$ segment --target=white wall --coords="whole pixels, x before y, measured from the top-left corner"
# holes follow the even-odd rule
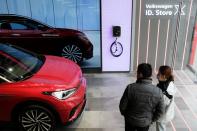
[[[132,9],[132,0],[103,0],[101,1],[102,25],[102,71],[129,71],[130,69],[131,40],[131,27],[132,21],[131,23]],[[121,56],[117,57],[113,57],[110,52],[110,46],[111,44],[115,39],[112,34],[112,26],[121,26],[121,35],[118,39],[119,42],[122,43],[123,47],[123,53]]]

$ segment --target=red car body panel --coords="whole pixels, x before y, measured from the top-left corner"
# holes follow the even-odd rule
[[[25,102],[32,101],[44,103],[53,108],[58,115],[58,117],[61,121],[61,123],[65,124],[69,121],[71,121],[77,117],[83,109],[86,99],[85,100],[86,88],[86,81],[81,72],[80,67],[73,62],[67,59],[59,57],[51,56],[45,56],[46,58],[44,64],[37,73],[36,73],[31,77],[23,81],[16,82],[10,83],[0,83],[0,106],[1,104],[0,113],[0,121],[12,121],[12,114],[14,110],[17,105]],[[52,92],[60,90],[70,89],[71,88],[77,88],[77,91],[73,95],[68,98],[64,100],[60,100],[50,95],[43,94],[43,92]],[[76,108],[74,113],[70,117],[71,111]]]

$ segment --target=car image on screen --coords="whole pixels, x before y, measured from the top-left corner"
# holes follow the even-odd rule
[[[12,121],[18,125],[20,129],[18,130],[29,131],[53,131],[57,124],[66,124],[75,120],[82,112],[84,108],[86,101],[86,81],[82,74],[80,67],[77,64],[70,60],[62,57],[47,55],[38,55],[9,44],[4,44],[0,43],[0,105],[2,105],[0,111],[0,122],[8,122]]]
[[[93,46],[92,44],[84,33],[77,30],[72,29],[60,28],[55,28],[43,23],[28,17],[12,14],[0,14],[0,42],[6,43],[10,43],[40,54],[46,54],[51,55],[62,56],[70,59],[76,63],[80,63],[82,62],[84,58],[89,59],[93,57]]]

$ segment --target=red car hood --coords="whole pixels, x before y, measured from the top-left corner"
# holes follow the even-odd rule
[[[70,87],[75,86],[78,84],[82,76],[81,70],[79,66],[73,62],[69,60],[62,57],[50,56],[46,56],[45,55],[46,59],[44,64],[39,71],[26,81],[27,82],[33,83],[39,85],[39,84],[43,85],[47,84],[48,85],[53,85],[59,86],[61,89],[61,86],[65,86],[66,85]]]

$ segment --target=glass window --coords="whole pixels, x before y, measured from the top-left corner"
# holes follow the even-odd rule
[[[29,20],[24,20],[24,24],[28,26],[29,28],[34,29],[47,29],[51,27],[46,24],[39,21]]]
[[[16,81],[22,79],[26,77],[26,75],[30,75],[34,74],[35,70],[36,69],[41,66],[43,62],[36,56],[34,54],[28,53],[24,51],[18,49],[11,46],[6,45],[4,44],[0,44],[0,60],[1,58],[0,65],[0,74],[4,75],[5,78],[6,76],[9,80],[13,80]]]
[[[0,28],[3,29],[10,30],[11,28],[10,24],[5,22],[1,22],[3,23],[0,23]]]
[[[31,29],[29,27],[23,24],[19,23],[10,23],[12,31],[13,30],[24,30]]]

